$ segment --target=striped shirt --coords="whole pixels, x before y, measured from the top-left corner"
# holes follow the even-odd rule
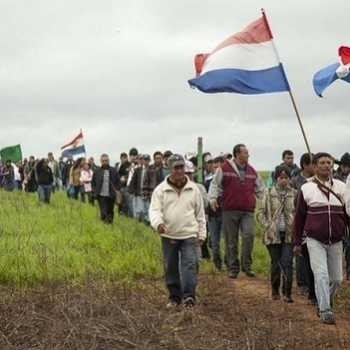
[[[104,197],[108,197],[110,196],[109,189],[110,173],[109,169],[105,169],[107,170],[104,170],[103,179],[102,187],[101,190],[100,195]]]

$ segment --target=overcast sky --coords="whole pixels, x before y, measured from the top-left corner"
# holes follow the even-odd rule
[[[194,54],[209,52],[230,35],[240,31],[261,16],[261,7],[265,8],[281,61],[284,66],[305,130],[312,152],[329,151],[337,158],[350,149],[350,115],[350,85],[338,80],[325,91],[323,100],[315,94],[312,87],[312,78],[316,71],[338,61],[337,52],[339,45],[350,46],[349,27],[350,0],[338,0],[334,4],[328,0],[309,1],[253,0],[175,0],[59,0],[0,0],[0,148],[20,143],[24,156],[44,157],[51,150],[58,159],[61,146],[68,143],[83,129],[87,155],[97,158],[105,151],[115,163],[120,153],[136,146],[141,153],[170,150],[183,154],[197,148],[197,137],[203,137],[204,151],[210,151],[215,156],[222,151],[230,152],[236,143],[245,143],[250,152],[250,163],[258,170],[267,170],[279,163],[283,149],[293,149],[297,162],[306,149],[288,93],[279,93],[266,95],[205,94],[188,86],[187,80],[194,77]]]

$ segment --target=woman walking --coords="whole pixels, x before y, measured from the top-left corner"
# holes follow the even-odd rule
[[[272,290],[272,299],[276,300],[280,299],[281,274],[282,276],[282,291],[284,302],[293,302],[292,295],[293,269],[292,265],[293,257],[292,230],[292,223],[294,211],[294,199],[297,191],[288,186],[291,175],[289,167],[282,165],[276,167],[274,176],[275,180],[275,184],[270,188],[266,188],[258,204],[257,219],[263,230],[263,242],[266,246],[270,256],[271,261],[270,274],[270,279]]]

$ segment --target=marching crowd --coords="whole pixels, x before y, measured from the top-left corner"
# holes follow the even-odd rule
[[[342,257],[345,251],[346,279],[350,280],[349,216],[350,208],[350,154],[346,153],[337,161],[329,153],[321,152],[315,154],[305,153],[300,157],[300,167],[295,164],[293,151],[285,150],[282,154],[282,161],[271,173],[266,185],[248,161],[249,153],[245,144],[237,144],[232,152],[214,157],[208,152],[202,154],[203,172],[197,172],[197,156],[187,157],[167,151],[153,153],[153,160],[149,154],[141,154],[133,147],[128,153],[121,153],[119,162],[111,166],[108,154],[101,154],[99,167],[92,157],[87,160],[80,158],[75,161],[70,157],[65,161],[60,157],[57,161],[50,152],[46,158],[37,160],[33,157],[13,165],[8,159],[0,167],[0,183],[5,190],[22,189],[28,192],[38,192],[40,202],[50,203],[51,191],[65,190],[69,198],[98,203],[103,222],[113,223],[115,203],[120,213],[151,225],[161,236],[166,285],[169,292],[168,308],[194,305],[199,256],[207,259],[212,254],[216,269],[220,271],[226,266],[229,278],[235,279],[241,271],[250,278],[256,277],[253,268],[254,216],[264,231],[262,238],[270,257],[270,279],[272,299],[292,303],[293,261],[296,256],[296,279],[299,294],[308,295],[308,304],[317,306],[317,313],[324,324],[334,324],[333,301],[343,276]],[[220,250],[222,236],[224,240],[224,253]],[[339,167],[334,170],[334,163]]]

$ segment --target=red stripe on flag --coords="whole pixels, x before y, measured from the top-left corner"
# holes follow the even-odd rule
[[[61,150],[69,146],[76,144],[78,140],[83,138],[82,130],[71,142],[61,147]]]
[[[342,46],[338,49],[338,54],[340,57],[343,64],[344,65],[350,64],[350,47]]]

